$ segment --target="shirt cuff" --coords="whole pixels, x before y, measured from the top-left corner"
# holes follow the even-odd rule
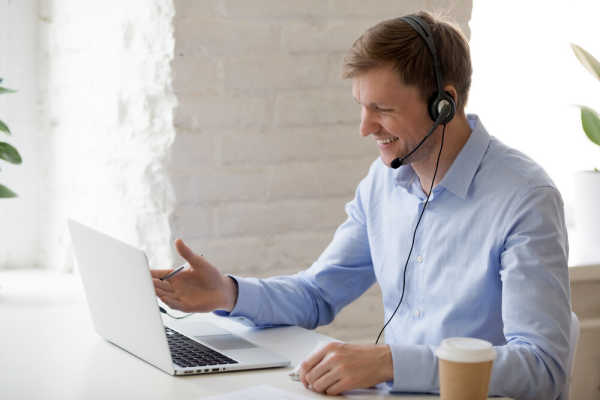
[[[391,386],[390,391],[397,392],[418,392],[439,393],[438,366],[437,359],[434,354],[434,347],[423,345],[415,345],[389,344],[392,354],[394,374],[394,378],[392,382],[388,382]]]
[[[259,320],[259,295],[260,287],[259,280],[255,278],[243,278],[231,275],[227,275],[236,282],[238,290],[237,302],[231,312],[229,312],[222,310],[217,310],[212,313],[222,317],[235,317],[236,320],[248,326],[256,326],[253,321]]]

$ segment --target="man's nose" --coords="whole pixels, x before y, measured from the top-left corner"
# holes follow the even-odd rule
[[[360,132],[361,136],[366,137],[371,134],[380,131],[380,126],[374,113],[364,106],[361,113],[361,119]]]

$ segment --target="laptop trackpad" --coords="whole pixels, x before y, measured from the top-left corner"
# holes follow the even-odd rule
[[[210,346],[220,350],[228,350],[249,348],[258,347],[252,343],[245,340],[238,336],[231,334],[226,334],[224,335],[214,335],[198,336],[194,336],[194,338],[207,344]]]

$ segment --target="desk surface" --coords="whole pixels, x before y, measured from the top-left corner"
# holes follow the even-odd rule
[[[79,279],[73,276],[41,272],[11,272],[0,272],[0,315],[3,327],[0,331],[0,386],[3,398],[10,399],[138,399],[198,399],[211,395],[230,392],[257,385],[266,384],[310,398],[331,398],[308,391],[298,382],[291,381],[288,374],[292,368],[285,368],[178,377],[173,377],[120,349],[98,336],[93,329]],[[252,340],[288,357],[295,366],[319,341],[328,338],[315,332],[296,327],[287,327],[262,330],[253,330],[228,319],[216,317],[208,314],[197,318],[210,318],[212,322],[236,331],[245,331]],[[343,397],[358,399],[373,399],[394,398],[426,400],[439,398],[431,395],[391,395],[379,389],[350,392]],[[180,323],[191,323],[188,318]]]

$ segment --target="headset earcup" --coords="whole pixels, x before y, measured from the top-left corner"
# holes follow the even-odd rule
[[[452,120],[455,114],[456,110],[456,104],[453,98],[449,92],[445,92],[439,95],[437,93],[433,95],[428,104],[429,115],[434,122],[436,121],[439,115],[440,102],[446,101],[450,106],[450,113],[441,122],[441,124],[446,124]]]
[[[452,120],[455,115],[456,111],[456,104],[454,99],[450,93],[448,92],[444,92],[444,96],[445,100],[447,100],[450,106],[450,112],[443,122],[442,123],[442,124],[446,124]]]

